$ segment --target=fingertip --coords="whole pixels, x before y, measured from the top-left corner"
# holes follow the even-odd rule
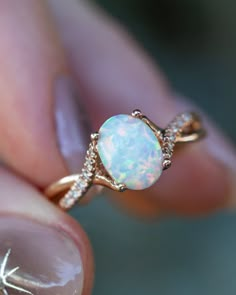
[[[39,2],[25,0],[21,3],[15,2],[4,2],[4,9],[0,10],[1,25],[0,32],[1,37],[0,50],[1,67],[0,72],[1,77],[0,86],[1,105],[0,112],[1,119],[0,132],[0,153],[4,163],[37,186],[43,188],[59,178],[81,167],[82,158],[85,154],[89,137],[85,120],[86,115],[81,106],[81,102],[72,78],[59,37],[49,10],[45,2]]]
[[[26,289],[33,293],[48,294],[66,294],[87,295],[91,294],[93,278],[93,257],[89,240],[80,225],[68,215],[64,213],[51,204],[39,193],[32,186],[3,169],[0,171],[0,198],[1,202],[0,217],[0,241],[1,247],[0,254],[2,257],[9,247],[12,251],[11,263],[19,265],[22,271],[19,275],[18,282]],[[26,276],[29,280],[22,280]],[[46,278],[42,281],[42,275]]]
[[[67,8],[64,2],[60,0],[60,5],[56,5],[56,1],[50,1],[57,20],[69,54],[69,59],[76,73],[78,81],[82,87],[89,113],[95,126],[99,128],[106,118],[115,114],[124,113],[129,113],[134,109],[138,108],[161,128],[165,128],[175,115],[186,110],[199,110],[190,103],[180,103],[173,91],[159,69],[150,58],[145,55],[127,35],[119,25],[112,23],[111,19],[89,4],[81,2],[71,1]],[[146,215],[162,212],[188,214],[193,215],[211,211],[225,206],[232,194],[232,173],[235,169],[229,162],[236,164],[235,150],[231,147],[221,147],[221,143],[226,141],[225,136],[214,136],[220,138],[216,143],[206,139],[202,144],[192,143],[174,156],[172,167],[165,172],[154,187],[144,192],[127,192],[121,197],[117,196],[117,200],[122,199],[130,209],[133,201],[134,211],[142,212]],[[212,138],[212,131],[210,130],[207,138]],[[219,134],[219,129],[215,128],[214,134]],[[145,200],[141,200],[141,193]],[[150,200],[150,205],[145,201]],[[234,150],[230,154],[229,150]]]

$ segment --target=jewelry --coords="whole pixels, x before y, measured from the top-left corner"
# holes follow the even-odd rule
[[[24,289],[13,284],[8,282],[7,279],[11,277],[19,268],[19,266],[7,272],[6,273],[6,268],[7,264],[11,251],[9,248],[5,256],[4,257],[0,267],[0,293],[2,293],[4,295],[8,295],[7,288],[10,288],[18,291],[21,292],[33,295],[34,294],[29,291]]]
[[[49,186],[45,191],[46,196],[62,208],[66,210],[70,208],[85,195],[88,190],[93,184],[107,187],[115,191],[123,192],[128,189],[137,190],[141,190],[152,186],[158,179],[163,171],[171,166],[171,161],[175,145],[178,143],[191,142],[198,140],[205,134],[199,117],[195,113],[187,112],[176,116],[168,125],[166,129],[162,129],[155,124],[138,110],[134,110],[131,115],[117,115],[110,118],[103,124],[98,132],[91,134],[91,141],[86,156],[84,166],[81,173],[68,176],[63,178]]]

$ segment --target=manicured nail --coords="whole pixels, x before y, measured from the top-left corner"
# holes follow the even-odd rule
[[[6,289],[9,294],[16,294],[17,290],[23,294],[27,292],[34,294],[46,295],[53,294],[78,295],[82,294],[84,274],[80,253],[76,245],[67,235],[60,231],[27,219],[9,216],[1,216],[0,219],[0,283],[0,291]],[[7,286],[2,282],[2,276],[8,274],[7,280],[13,287]],[[9,272],[17,267],[16,271]]]
[[[85,153],[89,143],[89,137],[91,129],[89,123],[89,121],[83,106],[80,95],[77,92],[76,86],[70,78],[65,76],[61,76],[56,80],[55,85],[55,115],[56,129],[59,147],[62,155],[64,158],[68,168],[72,173],[78,172],[81,168],[83,164]]]

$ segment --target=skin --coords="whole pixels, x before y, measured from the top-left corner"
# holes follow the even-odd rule
[[[40,191],[53,181],[69,173],[65,162],[58,148],[53,115],[53,86],[55,78],[58,74],[73,74],[77,83],[93,129],[97,130],[107,117],[119,113],[128,113],[138,107],[155,122],[163,126],[177,113],[189,108],[189,104],[176,98],[166,79],[162,73],[126,33],[123,29],[97,8],[91,8],[85,2],[78,3],[74,0],[52,0],[48,2],[27,0],[15,1],[6,1],[0,0],[0,33],[1,37],[0,48],[0,106],[0,156],[3,164],[0,173],[0,184],[1,213],[16,215],[20,214],[47,224],[63,228],[79,246],[85,270],[85,285],[83,295],[91,294],[93,271],[92,254],[87,237],[77,222],[48,202]],[[139,216],[154,217],[165,213],[190,215],[205,214],[222,207],[233,207],[235,203],[235,150],[227,140],[206,118],[206,126],[209,126],[209,137],[203,141],[176,153],[174,166],[159,180],[158,184],[144,192],[128,192],[121,195],[114,195],[113,200],[128,212]]]

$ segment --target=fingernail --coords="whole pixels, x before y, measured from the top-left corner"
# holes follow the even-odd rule
[[[10,248],[11,253],[8,258],[4,272],[5,274],[16,267],[20,268],[10,275],[7,280],[16,287],[21,288],[30,292],[35,295],[37,294],[44,295],[55,294],[78,295],[82,294],[84,274],[81,257],[78,249],[74,242],[65,234],[59,230],[38,223],[27,219],[9,216],[0,216],[0,265],[2,265],[3,260]],[[4,288],[0,279],[0,291]],[[16,294],[13,287],[8,290]]]
[[[79,95],[76,87],[72,79],[66,76],[60,76],[55,82],[55,116],[56,128],[58,143],[61,153],[65,160],[67,166],[71,173],[78,172],[81,168],[83,164],[84,158],[89,142],[89,137],[91,129],[89,123],[89,121],[83,106],[80,95]]]

